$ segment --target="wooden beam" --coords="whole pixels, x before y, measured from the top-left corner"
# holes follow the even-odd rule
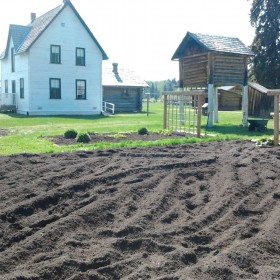
[[[201,122],[202,108],[202,104],[203,106],[202,101],[203,103],[202,98],[203,98],[202,96],[198,96],[198,100],[197,113],[197,137],[200,138],[201,134]]]
[[[272,89],[274,90],[269,90],[267,91],[267,95],[270,96],[280,95],[280,89]]]
[[[274,144],[276,147],[279,143],[279,94],[275,95],[274,96]]]
[[[276,147],[279,143],[279,103],[280,89],[276,89],[272,90],[268,90],[267,93],[268,96],[274,96],[274,144]]]
[[[168,91],[162,92],[163,97],[164,96],[169,95],[184,95],[189,96],[187,95],[191,96],[196,95],[194,96],[201,95],[206,95],[205,91],[203,90],[192,90],[188,91]]]

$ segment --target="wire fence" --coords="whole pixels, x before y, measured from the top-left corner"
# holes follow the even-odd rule
[[[174,132],[186,133],[200,137],[201,123],[202,103],[202,99],[205,93],[201,90],[195,90],[191,91],[163,92],[164,100],[164,122],[163,127]]]

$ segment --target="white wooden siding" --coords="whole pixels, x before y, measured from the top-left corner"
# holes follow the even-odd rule
[[[7,58],[1,60],[1,71],[2,89],[2,93],[6,92],[5,91],[5,80],[8,80],[8,92],[12,94],[12,80],[16,80],[16,104],[19,113],[26,113],[29,109],[29,86],[28,79],[29,81],[28,73],[29,75],[28,60],[28,54],[15,55],[15,72],[11,72],[11,49],[14,45],[12,39],[11,39],[9,43],[9,47],[8,54]],[[24,99],[20,99],[20,78],[24,78]]]
[[[102,71],[102,54],[71,8],[68,5],[58,16],[35,43],[30,50],[30,84],[32,91],[31,93],[33,97],[30,103],[30,114],[97,114],[101,113],[102,93],[101,75]],[[61,79],[61,99],[49,99],[49,78],[57,78]],[[86,80],[87,100],[76,100],[76,79],[81,79]],[[50,64],[50,45],[61,45],[61,64]],[[86,58],[86,66],[75,66],[76,47],[85,48]]]
[[[11,73],[11,66],[10,49],[9,55],[6,59],[2,60],[2,93],[5,89],[4,84],[4,80],[9,80],[9,90],[11,93],[11,81],[16,79],[17,105],[19,113],[34,115],[80,114],[100,114],[102,107],[102,54],[100,50],[70,7],[66,6],[62,11],[25,54],[15,56],[16,72]],[[50,99],[49,78],[57,78],[61,79],[61,99]],[[61,64],[50,64],[50,45],[61,45]],[[76,100],[76,79],[86,80],[86,100]],[[76,47],[85,48],[85,66],[76,66]],[[24,99],[20,99],[20,86],[19,82],[20,78],[24,78]]]

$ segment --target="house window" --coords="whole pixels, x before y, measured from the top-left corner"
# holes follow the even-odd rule
[[[86,80],[76,80],[76,99],[86,99]]]
[[[20,78],[20,98],[24,98],[24,78]]]
[[[15,72],[15,61],[14,52],[14,48],[11,48],[11,71],[14,72]]]
[[[61,99],[61,79],[51,78],[50,79],[50,99]]]
[[[61,62],[61,47],[58,45],[51,45],[50,54],[50,62],[56,64],[60,64]]]
[[[5,93],[8,93],[8,80],[5,80]]]
[[[12,93],[16,93],[16,81],[14,80],[12,80]]]
[[[85,66],[85,49],[83,48],[76,48],[76,65],[83,66]]]

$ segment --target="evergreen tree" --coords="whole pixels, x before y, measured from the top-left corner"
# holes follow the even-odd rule
[[[252,50],[254,53],[254,57],[252,61],[253,66],[252,73],[255,77],[258,83],[268,88],[280,88],[280,0],[253,0],[250,17],[251,24],[255,29],[255,36],[252,45]]]

